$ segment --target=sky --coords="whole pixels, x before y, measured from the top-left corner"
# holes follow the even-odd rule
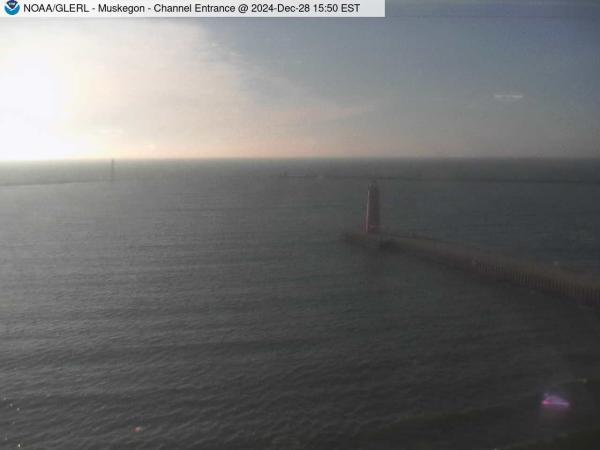
[[[600,4],[575,0],[468,1],[426,0],[387,0],[387,18],[355,19],[198,19],[4,20],[0,23],[3,45],[0,49],[0,160],[38,160],[73,158],[265,158],[334,157],[600,157]]]

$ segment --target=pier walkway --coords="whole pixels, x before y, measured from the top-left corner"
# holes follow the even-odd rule
[[[600,307],[600,280],[596,277],[569,271],[550,265],[497,254],[493,252],[449,242],[426,238],[403,236],[391,234],[359,233],[345,233],[343,237],[345,241],[373,248],[403,252],[411,254],[490,279],[508,282],[540,291],[568,298],[589,306]]]

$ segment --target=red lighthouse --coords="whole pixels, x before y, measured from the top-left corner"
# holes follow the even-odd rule
[[[367,206],[365,226],[365,232],[369,234],[376,234],[380,232],[380,215],[379,194],[379,190],[377,185],[374,180],[369,186],[368,191]]]

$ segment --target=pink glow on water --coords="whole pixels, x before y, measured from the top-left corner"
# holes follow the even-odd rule
[[[553,395],[545,394],[542,401],[542,405],[547,408],[558,409],[567,409],[570,407],[570,403],[568,400],[564,399],[557,395]]]

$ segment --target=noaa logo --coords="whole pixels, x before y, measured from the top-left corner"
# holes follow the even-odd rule
[[[20,5],[19,5],[17,0],[8,0],[4,8],[5,12],[9,15],[15,15],[19,13],[20,9]]]

